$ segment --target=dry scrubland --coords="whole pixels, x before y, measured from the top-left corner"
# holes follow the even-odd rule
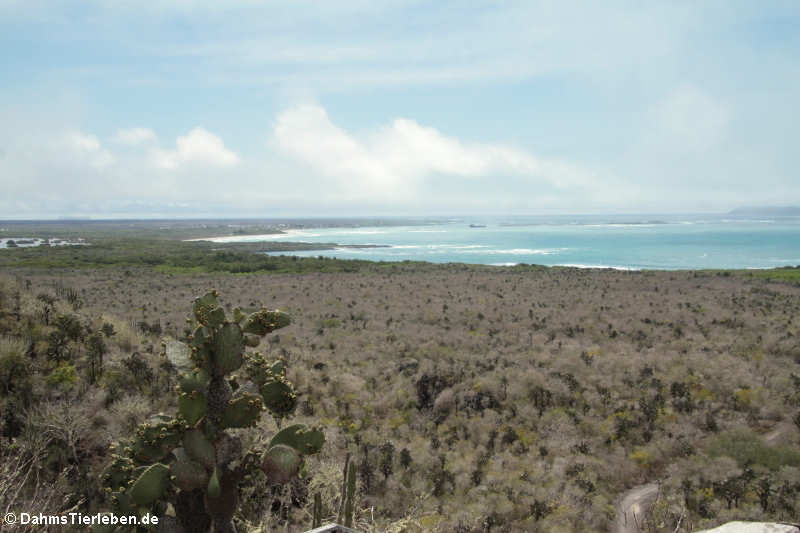
[[[3,422],[0,510],[95,508],[104,506],[96,478],[108,460],[108,443],[127,435],[153,411],[174,412],[173,378],[159,351],[163,335],[182,337],[191,300],[215,286],[226,305],[254,309],[264,305],[289,311],[296,321],[261,344],[261,350],[289,360],[289,375],[301,396],[295,420],[323,426],[329,439],[322,453],[308,461],[309,478],[294,484],[292,499],[279,498],[257,479],[243,488],[240,531],[260,525],[270,532],[288,515],[294,532],[310,528],[311,493],[321,492],[324,513],[335,516],[345,453],[350,451],[359,468],[359,528],[368,531],[611,531],[617,500],[624,491],[642,482],[662,481],[659,497],[647,518],[646,531],[689,531],[735,519],[796,520],[800,513],[800,287],[721,273],[600,271],[559,269],[519,272],[453,266],[452,270],[286,275],[171,275],[148,270],[6,270],[0,293],[0,400]],[[95,384],[91,384],[91,332],[102,339],[107,351]],[[84,328],[82,338],[66,336],[57,347],[58,316],[74,317]],[[260,422],[266,435],[276,430],[273,420]],[[104,324],[113,326],[114,335],[100,334]]]

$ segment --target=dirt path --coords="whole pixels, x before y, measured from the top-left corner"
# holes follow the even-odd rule
[[[649,484],[639,485],[624,493],[617,507],[617,517],[614,526],[614,533],[640,533],[638,523],[641,519],[647,505],[657,496],[658,490],[658,483],[647,483]]]
[[[764,441],[769,445],[779,444],[783,436],[791,433],[794,429],[794,423],[791,421],[785,421],[776,425],[774,429],[764,435]]]
[[[614,526],[614,533],[641,533],[638,524],[646,508],[658,494],[658,486],[655,482],[637,486],[623,494],[617,507],[617,515]],[[763,436],[764,442],[769,445],[779,444],[784,436],[794,431],[793,421],[784,421]]]

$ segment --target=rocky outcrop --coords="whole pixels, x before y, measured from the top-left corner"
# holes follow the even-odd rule
[[[730,522],[714,529],[704,530],[697,533],[800,533],[800,526],[788,524],[756,522],[746,522],[737,521]]]

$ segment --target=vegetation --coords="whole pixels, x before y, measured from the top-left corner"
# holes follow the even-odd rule
[[[324,433],[299,424],[286,427],[273,436],[264,450],[243,450],[242,437],[231,433],[233,429],[254,427],[265,408],[278,420],[291,414],[296,407],[296,394],[286,378],[286,361],[267,362],[261,353],[244,354],[245,346],[258,346],[261,337],[289,324],[290,318],[284,313],[262,309],[247,317],[236,307],[232,320],[227,320],[224,309],[219,306],[216,291],[195,300],[193,313],[196,326],[186,345],[174,342],[165,346],[169,358],[178,370],[178,417],[157,415],[138,427],[135,438],[120,446],[122,453],[112,455],[112,462],[101,477],[115,515],[152,514],[166,521],[172,519],[167,513],[167,503],[171,503],[175,514],[174,520],[184,531],[201,532],[211,529],[218,533],[234,532],[233,518],[239,507],[239,485],[259,468],[266,474],[267,482],[273,485],[287,484],[299,473],[305,456],[319,452],[324,442]]]
[[[176,413],[202,427],[209,418],[209,384],[172,393],[183,381],[171,355],[178,340],[191,345],[198,327],[185,323],[183,303],[214,285],[247,316],[260,310],[259,301],[286,308],[294,322],[260,343],[266,360],[283,360],[296,394],[295,423],[322,426],[328,442],[290,482],[275,485],[259,467],[241,481],[233,521],[238,531],[307,530],[316,515],[333,522],[350,506],[354,528],[367,532],[611,531],[619,496],[635,485],[660,480],[659,498],[644,518],[649,531],[693,531],[735,519],[793,520],[800,514],[800,358],[796,349],[800,331],[800,288],[793,279],[761,278],[762,272],[628,272],[523,266],[506,268],[405,263],[372,263],[254,255],[252,249],[205,244],[111,239],[91,247],[40,250],[19,248],[0,252],[4,275],[0,287],[0,403],[2,440],[0,507],[91,511],[109,508],[102,481],[113,461],[107,447],[113,441],[136,443],[138,427],[154,413]],[[280,428],[274,417],[259,417],[252,428],[229,428],[218,432],[240,438],[242,450],[267,449]],[[230,388],[262,398],[245,364],[226,375]],[[205,486],[193,490],[208,492],[215,465],[188,456]],[[140,460],[137,465],[172,465],[183,436],[158,459]],[[239,261],[276,267],[231,275]],[[157,499],[175,504],[182,489],[173,483]],[[294,453],[283,449],[282,464],[295,465]]]

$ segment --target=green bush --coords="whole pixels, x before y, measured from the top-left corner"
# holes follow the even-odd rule
[[[66,390],[70,390],[74,386],[77,381],[78,376],[75,367],[66,361],[61,361],[51,372],[47,378],[48,385],[55,387],[60,387]]]
[[[800,450],[786,446],[771,446],[767,444],[757,435],[751,432],[738,430],[725,432],[716,436],[706,448],[707,453],[713,457],[726,456],[732,458],[742,467],[747,466],[761,465],[772,470],[777,470],[784,466],[800,466]]]

